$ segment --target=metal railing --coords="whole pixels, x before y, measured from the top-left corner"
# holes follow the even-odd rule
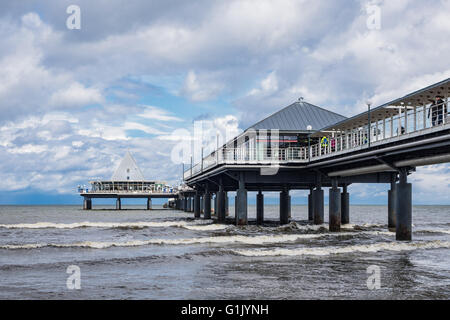
[[[206,157],[201,161],[184,172],[184,179],[187,179],[201,172],[222,164],[255,164],[265,165],[295,163],[305,163],[340,153],[350,152],[377,145],[408,138],[413,134],[420,135],[432,130],[439,130],[449,127],[448,101],[438,105],[390,107],[390,109],[399,109],[398,114],[383,118],[376,118],[371,121],[370,126],[368,124],[344,131],[328,132],[324,133],[326,144],[322,141],[307,147],[267,148],[249,148],[245,146],[238,148],[220,148]]]

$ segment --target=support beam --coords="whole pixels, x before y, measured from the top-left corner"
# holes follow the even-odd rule
[[[217,205],[217,192],[214,197],[214,215],[217,216],[218,209],[216,208],[218,208]]]
[[[319,225],[324,223],[324,192],[319,185],[313,192],[314,210],[314,217],[313,215],[315,225]]]
[[[151,210],[152,208],[152,199],[151,198],[147,198],[147,210]]]
[[[225,216],[229,216],[229,199],[228,194],[225,190],[224,194],[225,208]]]
[[[396,191],[396,179],[395,175],[392,175],[391,186],[391,188],[392,189],[388,190],[388,229],[392,231],[395,231],[396,227],[396,211],[395,213],[396,205],[396,198],[397,200]]]
[[[289,223],[289,192],[287,188],[284,188],[280,193],[280,207],[279,205],[280,213],[280,225],[284,225]]]
[[[184,196],[183,203],[183,209],[186,213],[188,210],[188,200],[187,195],[185,198]]]
[[[264,221],[264,196],[261,190],[260,189],[257,195],[256,207],[257,221],[257,225],[262,225]]]
[[[400,169],[400,175],[399,182],[396,187],[396,239],[400,241],[412,241],[412,184],[407,182],[407,173],[406,169]]]
[[[194,199],[194,217],[196,218],[200,218],[200,195],[198,191],[197,190]]]
[[[192,204],[191,197],[187,197],[187,207],[186,212],[191,212],[191,208]]]
[[[344,185],[343,187],[343,191],[341,195],[341,223],[344,224],[349,224],[350,222],[350,196],[348,192],[347,191],[347,185]]]
[[[203,200],[204,198],[204,219],[211,219],[211,193],[207,190],[204,195]]]
[[[313,221],[314,219],[314,207],[313,188],[310,188],[310,192],[308,196],[308,221]]]
[[[329,189],[329,232],[339,232],[341,225],[341,192],[337,185],[338,184],[337,179],[333,179],[332,183],[333,187]]]
[[[291,201],[291,195],[288,195],[288,217],[290,221],[292,218],[292,212],[291,208],[292,210]]]
[[[117,198],[116,203],[116,210],[121,210],[121,199],[119,198]]]
[[[236,202],[235,207],[236,205],[236,225],[247,225],[248,221],[248,214],[247,216],[248,211],[247,204],[247,191],[245,188],[244,173],[240,171],[239,183],[239,187],[237,191]]]
[[[218,211],[217,216],[219,222],[225,222],[226,218],[226,213],[225,209],[226,209],[225,205],[226,205],[225,201],[225,197],[226,195],[223,189],[223,185],[221,183],[219,186],[219,190],[217,194]]]

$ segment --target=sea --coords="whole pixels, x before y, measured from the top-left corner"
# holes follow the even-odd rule
[[[351,224],[342,226],[341,232],[329,232],[327,222],[327,208],[325,208],[325,224],[316,226],[307,221],[307,206],[293,205],[291,224],[282,226],[278,224],[279,206],[265,205],[265,225],[255,225],[256,209],[254,205],[249,206],[249,226],[233,226],[234,209],[231,205],[228,224],[219,224],[212,220],[194,219],[193,214],[156,206],[148,211],[142,206],[123,206],[124,210],[117,211],[111,206],[102,206],[94,204],[94,210],[83,211],[81,206],[0,206],[0,299],[194,299],[198,300],[301,299],[450,299],[450,206],[413,206],[413,242],[396,242],[395,234],[387,228],[387,208],[383,206],[351,206],[350,215]]]

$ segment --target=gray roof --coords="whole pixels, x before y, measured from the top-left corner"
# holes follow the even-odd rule
[[[266,130],[276,129],[283,131],[309,131],[307,126],[311,126],[313,130],[318,130],[344,120],[346,119],[346,117],[303,101],[297,101],[250,127],[249,129],[261,130],[268,129]]]

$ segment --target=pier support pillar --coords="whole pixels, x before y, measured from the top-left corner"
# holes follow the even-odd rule
[[[188,197],[184,197],[183,202],[183,209],[186,213],[188,210]]]
[[[121,210],[121,199],[119,198],[117,198],[116,203],[116,210]]]
[[[226,206],[225,199],[226,193],[224,192],[222,184],[220,182],[219,189],[219,190],[217,194],[217,205],[218,207],[217,218],[219,222],[225,222],[226,218],[226,210],[225,212]]]
[[[247,225],[248,221],[247,209],[247,190],[245,189],[244,174],[242,171],[240,174],[239,183],[239,187],[237,191],[236,202],[235,207],[236,205],[236,225]]]
[[[329,189],[329,231],[334,232],[339,232],[341,225],[341,194],[340,190],[337,185],[337,179],[333,179],[332,183],[333,187]]]
[[[204,195],[204,219],[211,219],[211,194],[207,191]]]
[[[280,213],[280,225],[284,225],[289,223],[289,192],[287,188],[284,188],[280,193],[280,207],[279,205]]]
[[[288,217],[290,221],[292,217],[292,212],[291,208],[292,210],[291,203],[291,195],[288,195]]]
[[[192,212],[192,197],[188,197],[187,202],[187,212]]]
[[[399,182],[396,187],[396,240],[403,241],[411,241],[412,237],[412,184],[407,182],[407,173],[406,169],[402,169],[400,172]]]
[[[311,221],[311,223],[314,219],[314,209],[313,192],[313,188],[310,188],[310,192],[308,196],[308,221]]]
[[[83,201],[83,209],[86,210],[91,210],[92,208],[92,199],[88,198],[85,198]]]
[[[225,201],[224,199],[225,205],[225,216],[229,216],[229,200],[228,193],[226,192],[224,192],[224,197]]]
[[[152,202],[151,198],[147,198],[147,210],[151,210],[152,208]]]
[[[257,225],[262,225],[264,221],[264,195],[263,195],[261,190],[260,189],[257,195],[256,208],[257,221]]]
[[[313,192],[313,200],[314,206],[313,204],[314,211],[313,220],[315,225],[319,225],[324,223],[324,192],[319,185]]]
[[[344,224],[349,224],[350,222],[350,196],[348,192],[347,191],[348,186],[344,184],[343,188],[343,192],[341,194],[341,223]]]
[[[200,196],[198,191],[197,191],[194,198],[194,217],[196,218],[200,218]]]
[[[391,188],[388,192],[388,229],[393,232],[396,228],[396,211],[395,213],[396,205],[396,201],[397,197],[396,192],[396,178],[393,174],[391,182]]]
[[[214,204],[214,215],[217,216],[217,211],[218,213],[217,208],[217,199],[218,201],[217,197],[218,193],[215,193],[213,202]]]
[[[200,213],[203,214],[204,212],[204,196],[201,196],[200,205]]]

